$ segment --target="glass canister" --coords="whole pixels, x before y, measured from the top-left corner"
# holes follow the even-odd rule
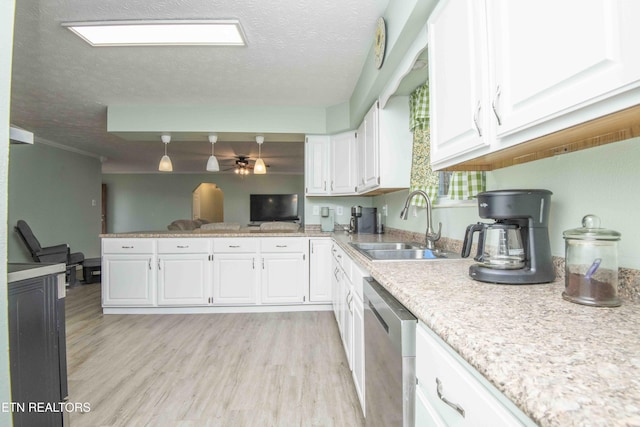
[[[586,305],[605,307],[615,307],[622,304],[618,296],[618,268],[617,243],[622,235],[617,231],[600,228],[600,218],[594,215],[586,215],[582,220],[582,227],[565,231],[563,235],[565,242],[565,290],[562,295],[565,300]]]

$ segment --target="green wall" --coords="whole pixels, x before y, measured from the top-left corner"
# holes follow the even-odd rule
[[[35,235],[44,247],[64,243],[69,244],[72,251],[82,251],[87,258],[100,256],[101,209],[101,165],[99,159],[37,143],[33,145],[23,144],[11,144],[9,154],[8,226],[9,262],[32,261],[26,248],[13,229],[19,219],[25,220],[31,227]]]
[[[177,219],[190,219],[192,212],[192,192],[202,182],[216,183],[224,194],[224,218],[226,222],[238,222],[243,225],[249,223],[249,197],[251,193],[299,194],[300,205],[299,210],[300,216],[304,217],[304,179],[302,175],[279,175],[273,174],[240,176],[232,174],[156,174],[103,174],[103,181],[107,186],[107,232],[112,233],[135,231],[143,231],[166,230],[167,225]]]
[[[640,269],[640,259],[637,248],[640,241],[640,230],[636,213],[640,211],[640,198],[636,196],[640,187],[640,137],[629,140],[501,169],[486,173],[488,190],[515,188],[541,188],[553,191],[550,218],[550,236],[552,253],[556,256],[564,257],[563,231],[581,226],[581,218],[587,214],[595,214],[601,218],[601,226],[621,232],[623,237],[619,244],[619,266]],[[477,213],[477,206],[434,209],[434,228],[440,220],[443,224],[443,236],[462,240],[467,225],[481,220]],[[417,208],[418,216],[403,221],[398,218],[408,191],[375,197],[374,205],[380,207],[385,204],[389,204],[389,216],[386,220],[388,226],[423,233],[426,227],[424,208]]]

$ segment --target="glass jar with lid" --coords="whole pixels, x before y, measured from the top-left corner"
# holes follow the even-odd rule
[[[586,215],[582,220],[582,227],[565,231],[563,235],[565,242],[565,289],[562,295],[565,300],[586,305],[606,307],[615,307],[622,304],[618,296],[618,264],[617,243],[622,235],[617,231],[600,228],[600,218],[594,215]]]

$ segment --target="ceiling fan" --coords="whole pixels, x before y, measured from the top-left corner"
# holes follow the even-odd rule
[[[229,168],[222,170],[225,171],[234,170],[235,173],[241,175],[246,175],[250,173],[250,171],[254,169],[254,164],[250,163],[250,156],[238,155],[234,157],[235,159],[234,164]],[[271,165],[264,165],[268,168]]]

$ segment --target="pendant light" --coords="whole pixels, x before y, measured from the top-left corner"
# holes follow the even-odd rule
[[[254,174],[266,174],[266,167],[261,157],[261,145],[263,144],[264,140],[264,136],[256,136],[256,141],[259,147],[259,155],[254,165]]]
[[[209,138],[209,142],[211,143],[211,155],[208,160],[206,167],[206,170],[210,172],[216,172],[220,170],[218,161],[214,154],[214,146],[217,141],[217,134],[210,134],[208,138]]]
[[[167,146],[171,140],[171,136],[166,134],[161,135],[161,139],[165,146],[165,153],[161,160],[159,164],[159,171],[166,172],[172,172],[173,170],[172,164],[171,160],[167,154]]]

